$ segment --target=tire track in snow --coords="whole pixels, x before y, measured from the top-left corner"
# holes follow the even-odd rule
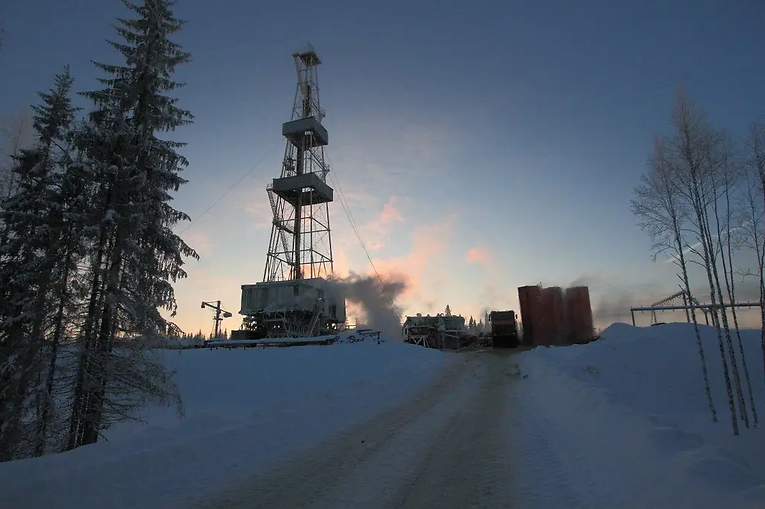
[[[525,509],[578,508],[583,506],[574,483],[559,458],[549,439],[546,435],[538,414],[540,409],[525,405],[517,396],[513,396],[514,406],[517,411],[513,420],[513,432],[508,439],[514,444],[512,453],[522,460],[523,471],[514,470],[512,485],[515,496],[516,506]],[[516,470],[521,465],[515,464]]]
[[[486,367],[482,372],[477,394],[470,398],[468,404],[445,421],[425,446],[421,460],[407,469],[409,474],[385,507],[391,508],[408,507],[414,508],[429,507],[462,509],[474,507],[510,508],[511,497],[510,470],[511,460],[505,437],[511,430],[506,427],[513,408],[508,405],[508,386],[514,382],[515,374],[508,370],[512,365],[507,357],[489,354],[484,356],[481,362]]]
[[[476,392],[480,390],[485,369],[482,364],[470,359],[469,371],[456,388],[445,393],[439,403],[423,413],[415,420],[397,430],[395,436],[373,455],[358,463],[355,468],[336,482],[324,495],[305,507],[311,509],[374,507],[387,507],[389,501],[397,496],[400,486],[405,485],[420,471],[417,467],[431,455],[434,441],[439,443],[445,429],[450,429],[457,418],[470,408]],[[398,503],[394,507],[402,507]]]
[[[366,422],[355,426],[302,455],[282,463],[269,470],[256,475],[253,479],[235,484],[224,491],[207,497],[195,507],[199,509],[237,509],[267,507],[273,509],[284,508],[309,507],[311,502],[321,502],[341,480],[351,475],[354,470],[387,446],[408,427],[431,412],[473,373],[476,366],[475,356],[457,356],[453,365],[448,368],[430,385],[417,393],[404,404]],[[340,507],[333,502],[328,507]]]

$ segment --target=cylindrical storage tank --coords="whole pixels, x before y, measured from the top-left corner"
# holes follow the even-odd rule
[[[520,307],[520,312],[523,329],[523,343],[527,345],[534,345],[538,344],[539,330],[542,325],[540,319],[541,297],[541,286],[529,286],[519,287],[518,291]]]
[[[565,304],[569,327],[569,341],[575,343],[580,343],[590,341],[593,336],[593,318],[588,287],[583,286],[568,288],[566,291]]]
[[[546,344],[563,344],[566,342],[565,333],[565,328],[566,318],[565,313],[563,291],[561,287],[551,287],[542,289],[542,304],[543,332],[541,336],[544,340]]]

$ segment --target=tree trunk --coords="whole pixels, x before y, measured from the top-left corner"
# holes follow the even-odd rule
[[[86,319],[81,337],[82,338],[81,353],[78,368],[77,379],[74,391],[71,412],[69,436],[66,450],[71,450],[82,445],[82,438],[83,412],[87,406],[85,381],[90,377],[92,357],[95,345],[92,333],[96,325],[98,304],[101,291],[101,276],[103,261],[107,247],[108,234],[106,226],[101,225],[97,254],[92,264],[93,276]]]
[[[701,194],[700,187],[696,174],[694,170],[691,174],[693,203],[701,235],[702,250],[710,294],[711,313],[715,324],[726,389],[729,401],[733,431],[734,435],[739,435],[738,419],[736,413],[735,402],[725,350],[725,346],[720,326],[719,316],[716,305],[715,287],[712,269],[715,264],[712,245],[709,241],[705,207]]]
[[[39,345],[40,363],[44,362],[44,358],[45,344],[43,331],[47,314],[47,309],[48,293],[50,286],[52,275],[52,267],[47,267],[43,272],[41,276],[41,280],[38,288],[34,306],[34,317],[31,336],[32,342]],[[42,455],[42,450],[46,441],[44,434],[46,426],[43,423],[46,417],[46,408],[49,407],[48,395],[47,391],[39,392],[42,388],[38,386],[37,402],[39,414],[36,425],[35,430],[33,455],[38,456]],[[38,375],[38,382],[42,387],[42,379],[43,371],[41,365]]]
[[[93,382],[88,405],[85,412],[87,418],[84,423],[82,445],[97,443],[101,427],[106,388],[108,380],[108,362],[114,338],[114,328],[116,317],[116,302],[120,284],[119,277],[122,265],[122,255],[124,243],[124,227],[119,226],[112,250],[112,256],[109,262],[108,278],[106,286],[105,298],[103,304],[96,348],[99,361],[93,374]]]
[[[702,372],[704,383],[704,387],[708,405],[712,414],[712,418],[713,422],[718,422],[718,415],[713,400],[710,387],[706,357],[702,341],[695,308],[691,307],[690,314],[694,328],[697,346],[702,368]],[[690,302],[692,297],[687,269],[682,249],[680,249],[680,257],[683,276],[684,289]],[[682,244],[682,240],[678,240]]]
[[[686,309],[686,314],[690,313],[690,318],[693,323],[699,357],[701,363],[705,394],[712,416],[713,422],[718,422],[718,415],[713,400],[710,387],[706,357],[699,327],[695,308],[691,306],[690,310]],[[681,229],[676,214],[672,219],[674,233],[682,274],[682,280],[689,305],[693,302],[684,250],[684,244],[681,233]],[[670,207],[674,209],[674,203],[671,194],[668,197]],[[668,188],[668,194],[671,192]]]
[[[728,348],[734,380],[736,393],[739,405],[739,415],[743,422],[745,427],[749,428],[749,419],[745,396],[743,391],[741,378],[729,324],[727,308],[725,302],[717,265],[714,257],[712,267],[718,298],[720,303],[722,323]],[[720,258],[728,292],[730,291],[730,286],[727,280],[727,276],[728,272],[727,267],[726,255],[723,247],[718,204],[718,197],[714,196],[713,211],[715,216],[718,244],[720,251]],[[708,224],[709,243],[712,244],[711,232]]]
[[[758,418],[755,401],[754,399],[749,371],[740,331],[736,308],[735,281],[733,263],[733,252],[731,236],[731,226],[730,222],[731,218],[730,201],[730,186],[726,184],[725,196],[726,200],[726,214],[728,219],[726,223],[727,234],[726,237],[726,243],[728,258],[729,270],[724,272],[726,286],[731,306],[731,310],[740,354],[744,371],[744,375],[749,396],[749,402],[752,413],[753,422],[755,427],[758,425]]]
[[[64,324],[64,311],[69,298],[68,291],[70,265],[72,260],[72,251],[67,249],[63,265],[63,272],[58,290],[59,297],[57,311],[54,320],[54,329],[51,341],[51,349],[46,380],[42,412],[38,432],[38,441],[35,452],[35,456],[42,456],[45,452],[45,445],[47,441],[47,435],[52,415],[53,401],[53,391],[55,380],[59,346],[63,338]]]

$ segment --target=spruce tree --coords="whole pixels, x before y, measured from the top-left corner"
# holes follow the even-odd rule
[[[48,93],[39,93],[42,103],[34,107],[34,127],[39,142],[33,147],[22,151],[14,167],[19,189],[3,205],[0,213],[5,229],[0,254],[0,278],[4,281],[0,303],[0,330],[2,391],[0,395],[0,458],[5,459],[26,455],[28,445],[39,455],[44,447],[47,420],[50,415],[50,391],[46,390],[49,384],[43,383],[45,359],[55,368],[55,348],[47,343],[46,328],[50,323],[51,290],[56,276],[61,270],[59,253],[62,241],[69,242],[62,234],[60,188],[62,163],[67,157],[65,145],[76,112],[69,97],[72,80],[67,66],[56,78],[55,87]],[[36,410],[30,409],[30,394],[34,391]],[[26,425],[34,417],[38,421],[32,427]]]
[[[81,335],[81,352],[77,386],[72,403],[68,448],[95,442],[102,430],[114,421],[132,417],[134,409],[148,398],[164,402],[178,395],[170,375],[159,361],[151,356],[145,345],[166,330],[168,325],[160,314],[160,308],[176,311],[172,282],[187,275],[182,267],[185,257],[199,257],[171,228],[179,222],[190,218],[170,205],[171,194],[186,182],[179,174],[187,162],[177,151],[183,144],[158,138],[157,134],[191,122],[192,114],[176,106],[177,100],[164,94],[182,86],[170,78],[176,67],[190,60],[190,54],[168,38],[182,29],[183,22],[174,17],[170,0],[145,0],[139,5],[122,1],[137,16],[133,19],[120,19],[116,30],[124,42],[110,42],[124,57],[124,65],[94,64],[109,76],[100,80],[105,88],[83,94],[96,104],[78,138],[84,165],[96,188],[97,206],[93,212],[98,221],[93,223],[90,292],[86,318]]]

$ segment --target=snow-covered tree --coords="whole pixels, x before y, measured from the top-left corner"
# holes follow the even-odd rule
[[[145,348],[144,341],[157,336],[167,329],[159,308],[175,311],[176,306],[172,282],[187,275],[182,268],[184,257],[197,255],[171,228],[180,221],[188,220],[188,216],[170,206],[171,194],[186,182],[179,174],[187,162],[176,150],[184,144],[157,138],[158,134],[191,122],[192,114],[176,106],[177,100],[165,94],[181,87],[170,78],[176,67],[188,61],[191,55],[168,38],[181,30],[184,23],[174,17],[170,0],[145,0],[138,5],[122,1],[137,16],[133,19],[119,19],[117,30],[124,42],[111,42],[126,60],[123,65],[95,64],[109,76],[100,80],[105,88],[83,94],[95,103],[96,108],[78,134],[78,144],[83,156],[83,163],[97,190],[97,221],[92,224],[93,254],[90,265],[90,292],[86,319],[81,334],[81,352],[77,387],[72,403],[69,448],[96,442],[101,431],[113,421],[131,417],[134,409],[147,398],[167,402],[178,395],[170,374]]]
[[[49,342],[46,332],[51,323],[52,291],[62,268],[59,254],[63,244],[72,242],[62,229],[61,166],[68,156],[65,147],[75,112],[69,96],[72,82],[68,67],[56,79],[56,86],[48,93],[39,93],[43,103],[34,107],[34,126],[38,141],[32,148],[22,150],[16,158],[16,192],[3,203],[0,213],[5,230],[0,251],[0,279],[4,281],[0,303],[0,341],[4,358],[0,363],[0,376],[3,380],[0,401],[3,425],[0,431],[0,455],[10,460],[9,451],[15,449],[21,455],[20,449],[32,442],[34,450],[40,454],[44,447],[51,404],[50,394],[57,344]],[[31,426],[23,425],[34,415],[30,406],[30,392],[35,392],[36,422]],[[45,374],[44,365],[52,366]]]
[[[17,157],[21,155],[22,150],[33,145],[34,141],[33,121],[29,109],[24,109],[16,114],[3,118],[0,122],[0,201],[8,200],[18,189],[18,174],[14,170],[18,164]],[[0,221],[0,244],[4,243],[5,231],[1,218]]]

